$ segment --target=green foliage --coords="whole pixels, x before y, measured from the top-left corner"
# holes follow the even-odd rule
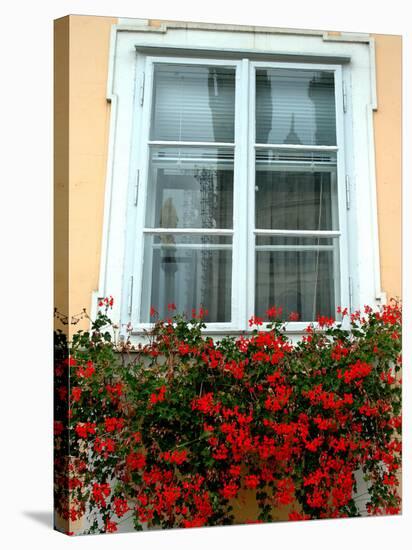
[[[62,516],[74,520],[87,514],[91,532],[114,532],[120,522],[131,519],[135,529],[223,525],[235,522],[232,503],[246,491],[254,492],[260,513],[250,521],[273,521],[278,506],[291,505],[290,519],[356,516],[364,512],[365,496],[357,494],[355,471],[361,471],[368,485],[367,511],[370,515],[399,513],[398,474],[400,466],[401,400],[400,360],[401,308],[394,303],[377,312],[367,308],[350,316],[350,331],[332,319],[318,318],[319,324],[308,326],[301,340],[292,345],[274,307],[268,313],[272,320],[259,332],[260,319],[252,318],[250,324],[256,327],[248,336],[224,337],[215,341],[201,333],[205,326],[201,317],[187,320],[181,315],[155,323],[144,344],[133,346],[129,338],[116,344],[110,317],[100,311],[89,332],[78,332],[68,345],[61,333],[56,333],[56,399],[55,418],[56,478],[55,489],[56,507]]]

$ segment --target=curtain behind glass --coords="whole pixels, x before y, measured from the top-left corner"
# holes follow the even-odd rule
[[[209,312],[205,317],[205,322],[230,322],[231,314],[232,248],[232,237],[205,235],[201,236],[166,234],[164,235],[145,235],[145,244],[143,279],[143,289],[151,289],[150,295],[143,292],[142,301],[142,322],[150,322],[150,307],[154,306],[163,318],[170,315],[166,304],[174,303],[180,313],[184,313],[190,318],[192,314],[192,308],[198,310],[200,306],[204,306]]]
[[[267,309],[272,305],[281,306],[283,310],[282,318],[287,321],[289,313],[298,312],[300,321],[315,321],[318,315],[323,315],[334,317],[335,309],[335,294],[337,290],[335,280],[335,273],[339,268],[339,260],[338,239],[323,238],[283,237],[260,236],[256,237],[256,297],[255,310],[257,315],[264,316]]]

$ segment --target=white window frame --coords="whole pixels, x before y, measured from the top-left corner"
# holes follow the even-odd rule
[[[132,287],[132,308],[129,301],[130,321],[137,331],[148,330],[153,324],[139,322],[143,288],[143,276],[144,234],[153,234],[169,233],[178,234],[203,234],[232,236],[232,292],[231,296],[232,312],[232,321],[228,323],[208,323],[207,330],[213,332],[224,332],[241,329],[235,304],[239,304],[240,296],[238,280],[234,275],[234,265],[239,265],[242,261],[243,250],[240,235],[242,211],[242,207],[238,199],[241,194],[240,189],[242,182],[241,156],[239,149],[242,139],[241,130],[237,122],[241,119],[242,98],[239,86],[235,86],[235,132],[233,144],[219,144],[211,142],[201,142],[202,146],[207,147],[225,146],[234,147],[233,229],[175,229],[171,228],[159,229],[144,229],[146,215],[149,157],[149,145],[174,145],[173,141],[150,141],[150,123],[152,111],[153,83],[153,75],[155,63],[190,65],[231,66],[236,69],[236,84],[238,80],[238,73],[241,69],[241,63],[237,61],[213,59],[204,59],[185,57],[147,56],[145,62],[144,94],[147,99],[142,106],[139,99],[136,103],[137,112],[136,116],[142,120],[141,132],[136,144],[135,154],[138,160],[139,186],[136,215],[136,225],[132,233],[137,236],[134,247],[135,251],[133,264],[126,262],[126,277],[135,279],[137,284]],[[176,145],[197,146],[200,142],[176,142]]]
[[[343,121],[342,74],[341,66],[332,64],[265,62],[250,62],[249,91],[249,127],[248,146],[249,150],[248,195],[248,247],[249,255],[248,267],[247,296],[249,316],[253,313],[255,305],[255,236],[260,235],[283,235],[316,236],[319,234],[339,237],[339,289],[340,299],[336,306],[349,308],[348,267],[347,222],[345,180],[345,162],[344,158],[345,148]],[[305,150],[332,151],[337,152],[337,194],[339,229],[335,231],[328,231],[258,230],[254,227],[255,207],[255,153],[258,148],[255,142],[256,113],[255,76],[255,68],[280,68],[330,71],[334,73],[334,85],[336,132],[336,146],[286,145],[285,149]],[[288,322],[287,329],[292,332],[301,332],[309,324],[305,322]],[[280,148],[279,144],[265,144],[258,147]],[[315,323],[316,319],[310,321]]]
[[[325,44],[324,38],[304,36],[273,36],[278,48],[275,58],[284,56],[287,61],[271,61],[266,49],[265,61],[259,60],[260,48],[255,48],[243,53],[239,48],[229,51],[239,53],[232,56],[219,49],[215,36],[220,34],[207,31],[209,47],[205,47],[205,32],[200,29],[193,31],[199,38],[199,57],[195,46],[187,50],[182,34],[173,35],[173,56],[169,55],[162,39],[153,46],[153,38],[142,39],[142,29],[120,24],[113,27],[108,88],[108,98],[112,103],[108,166],[99,288],[94,295],[94,305],[99,296],[111,294],[116,298],[114,316],[123,327],[130,321],[137,332],[150,328],[151,324],[138,324],[129,312],[140,307],[141,273],[143,246],[136,247],[136,230],[143,222],[143,202],[136,201],[137,191],[139,195],[145,194],[147,168],[142,166],[136,151],[143,146],[138,137],[146,127],[147,135],[150,116],[151,76],[146,64],[156,61],[225,65],[234,64],[238,72],[253,71],[260,66],[333,70],[335,74],[335,88],[339,219],[341,235],[339,241],[341,280],[341,305],[353,310],[363,304],[377,305],[385,300],[380,288],[372,114],[376,104],[374,93],[374,67],[370,40],[354,38],[353,44],[347,37],[340,43]],[[236,127],[234,185],[245,185],[244,180],[249,179],[249,198],[234,205],[234,219],[247,209],[249,221],[254,219],[254,162],[249,161],[254,150],[254,94],[248,88],[247,78],[236,85],[236,113],[247,108],[249,113],[248,121],[236,115],[236,121],[242,120],[242,128]],[[206,331],[212,333],[235,333],[248,330],[247,320],[254,310],[254,252],[247,259],[249,279],[236,284],[236,277],[232,277],[232,323],[209,324]],[[246,225],[239,231],[234,231],[233,254],[237,254],[235,262],[245,262],[245,247],[234,239],[248,241],[248,250],[253,250],[250,240],[255,237]],[[289,332],[299,332],[307,326],[306,323],[288,323]],[[311,42],[312,53],[302,52],[302,43],[305,39]],[[360,143],[364,149],[364,158],[354,155],[354,151]],[[355,179],[358,172],[367,180],[361,187]],[[238,134],[247,131],[250,139],[238,141]],[[292,55],[300,62],[290,61],[292,44],[298,46]],[[231,30],[229,38],[235,42],[239,34]],[[132,249],[139,251],[131,265]],[[254,87],[254,81],[249,75],[249,86]],[[136,37],[144,45],[140,48],[136,44]],[[361,77],[364,81],[362,88],[358,84]],[[369,57],[369,63],[365,62],[365,52]],[[159,52],[155,57],[149,52]],[[210,57],[203,54],[210,50]],[[356,79],[352,88],[352,76]],[[140,101],[144,96],[143,109]],[[227,42],[229,33],[224,33]]]

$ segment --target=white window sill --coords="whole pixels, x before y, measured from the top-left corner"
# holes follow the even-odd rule
[[[261,332],[269,331],[268,326],[270,323],[265,321],[262,325],[245,328],[238,328],[231,326],[219,326],[216,324],[207,326],[202,330],[202,334],[209,336],[215,336],[219,337],[230,336],[238,336],[242,335],[249,336],[253,335],[254,330],[256,329]],[[318,322],[286,322],[284,328],[284,333],[288,335],[305,335],[307,328],[310,324],[315,332],[324,332],[327,328],[321,328]],[[155,325],[154,323],[149,323],[145,324],[142,324],[132,330],[131,335],[132,337],[141,337],[146,335],[152,331]],[[347,317],[344,321],[336,320],[335,325],[339,324],[341,329],[345,330],[349,330],[350,326]]]

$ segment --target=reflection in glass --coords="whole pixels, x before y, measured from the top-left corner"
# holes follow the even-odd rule
[[[270,149],[257,150],[256,157],[256,185],[255,218],[256,228],[265,229],[310,230],[334,230],[338,228],[338,219],[336,185],[336,153],[329,153],[301,152]]]
[[[291,312],[297,312],[301,321],[313,321],[320,315],[335,317],[336,296],[339,291],[339,268],[338,239],[326,238],[256,236],[256,278],[255,311],[256,315],[264,316],[267,309],[274,305],[283,307],[283,319],[286,320]]]
[[[151,140],[186,141],[234,142],[235,74],[235,67],[208,66],[156,63],[154,67],[153,100],[152,107]]]
[[[320,71],[276,68],[278,69],[256,69],[256,143],[320,145],[336,145],[335,103],[334,92],[334,73],[330,71]]]
[[[150,309],[153,305],[159,313],[160,317],[168,317],[170,313],[167,308],[168,303],[174,303],[177,307],[177,311],[186,314],[190,319],[192,310],[203,306],[208,310],[208,314],[205,318],[205,322],[231,322],[231,281],[232,259],[232,237],[203,235],[199,236],[168,234],[162,235],[145,235],[144,254],[143,289],[141,307],[141,322],[150,322]]]
[[[146,222],[146,227],[179,228],[233,228],[233,149],[225,148],[185,147],[152,147],[150,154],[150,162]]]

